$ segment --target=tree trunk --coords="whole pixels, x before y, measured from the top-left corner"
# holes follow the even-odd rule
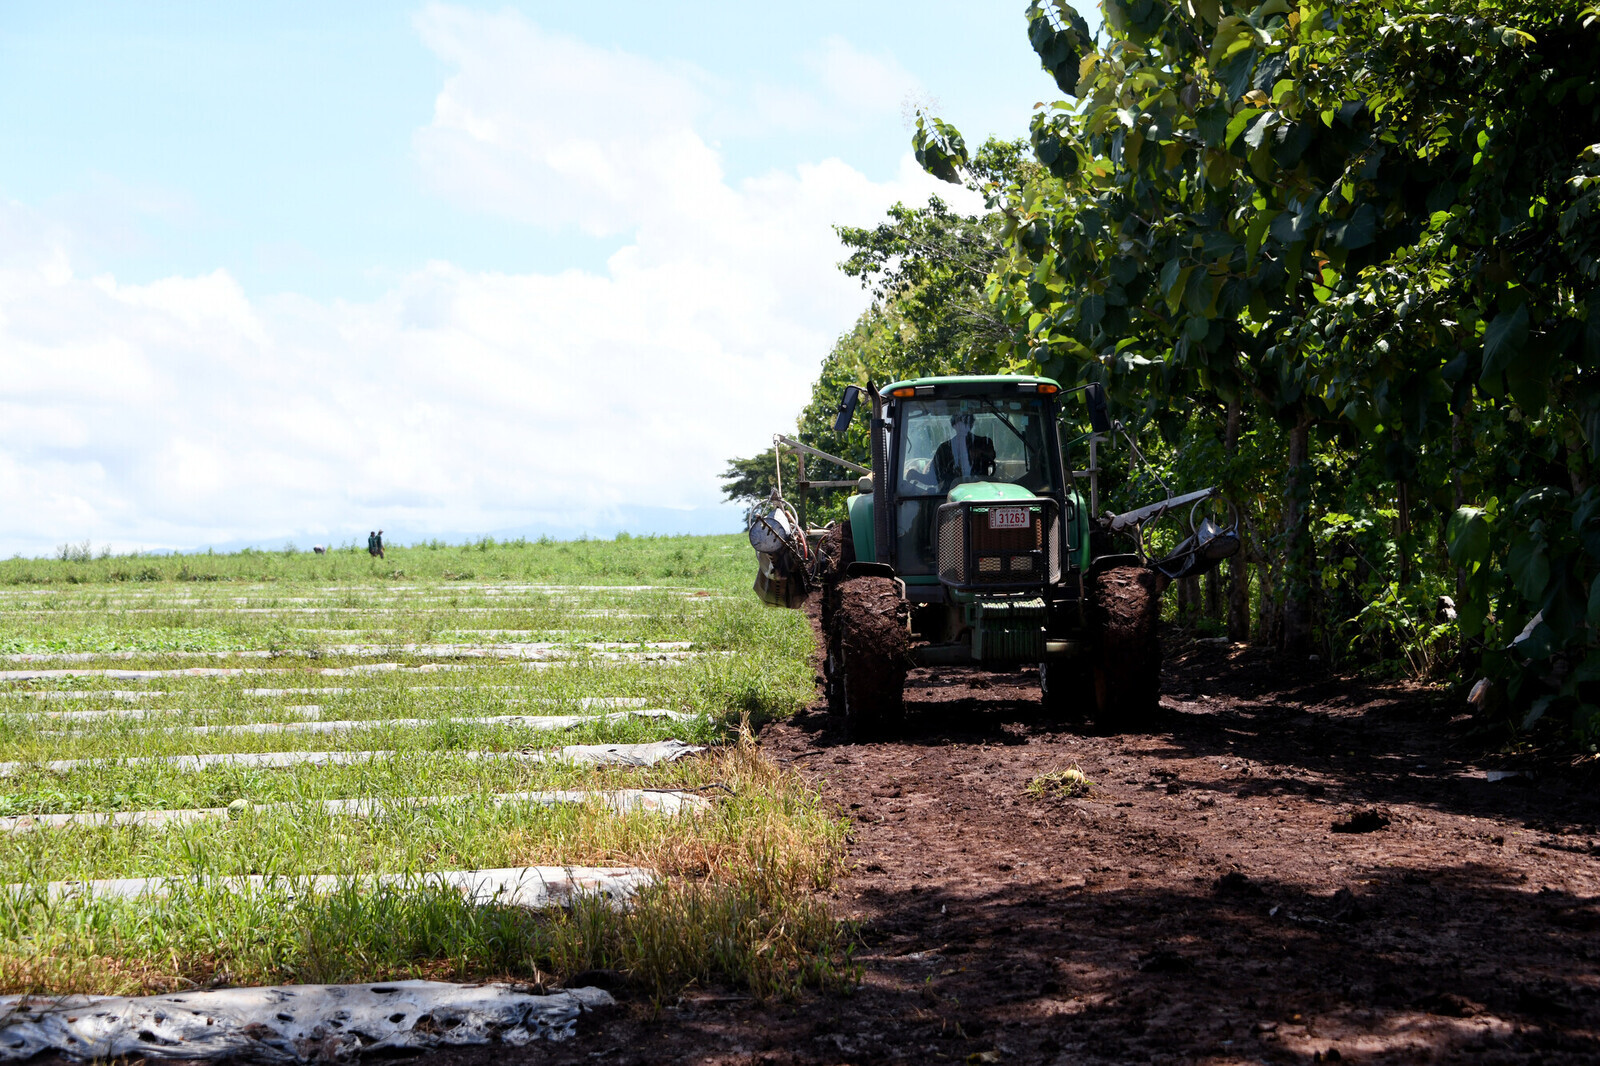
[[[1410,584],[1412,572],[1412,557],[1414,550],[1412,529],[1409,484],[1403,477],[1397,483],[1397,515],[1396,530],[1399,553],[1399,584],[1403,589]]]
[[[1284,558],[1282,628],[1279,647],[1285,655],[1295,657],[1310,653],[1312,641],[1310,580],[1313,549],[1310,527],[1311,466],[1309,461],[1310,413],[1303,409],[1289,434],[1284,516]]]
[[[1262,644],[1277,644],[1280,632],[1279,623],[1281,612],[1277,597],[1276,569],[1269,559],[1261,556],[1254,559],[1259,587],[1257,598],[1258,612],[1256,620],[1255,639]]]
[[[1464,467],[1471,451],[1464,412],[1459,404],[1452,412],[1451,448],[1453,472],[1452,479],[1452,513],[1466,504]],[[1454,569],[1455,585],[1455,597],[1458,607],[1467,603],[1467,571],[1460,566]],[[1468,395],[1463,404],[1471,404],[1471,399]]]
[[[1228,638],[1234,641],[1247,641],[1250,635],[1250,579],[1247,546],[1241,545],[1241,551],[1228,561],[1229,588],[1226,621]],[[1236,397],[1228,403],[1224,443],[1226,454],[1231,458],[1237,455],[1242,420],[1241,401]],[[1241,513],[1241,527],[1245,524]]]

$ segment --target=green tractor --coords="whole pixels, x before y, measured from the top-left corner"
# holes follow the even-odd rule
[[[956,376],[897,381],[879,390],[870,385],[871,470],[781,437],[778,443],[863,472],[843,523],[812,530],[778,492],[751,512],[748,532],[761,561],[755,589],[765,602],[796,608],[820,588],[828,698],[859,735],[891,730],[903,716],[902,690],[908,668],[965,666],[1006,670],[1038,663],[1044,712],[1053,719],[1091,718],[1111,728],[1137,727],[1157,709],[1161,655],[1157,629],[1160,595],[1170,581],[1202,574],[1239,550],[1237,530],[1201,512],[1213,489],[1172,496],[1126,513],[1098,514],[1098,448],[1123,428],[1108,418],[1104,390],[1096,383],[1065,391],[1052,379],[1024,376]],[[1157,560],[1146,555],[1145,528],[1171,514],[1189,517],[1188,537]],[[1082,392],[1092,429],[1070,442],[1062,441],[1062,399]],[[850,386],[840,401],[836,429],[842,432],[856,414],[862,389]],[[1089,468],[1075,471],[1063,458],[1066,443],[1086,443]],[[801,481],[800,491],[827,485]]]

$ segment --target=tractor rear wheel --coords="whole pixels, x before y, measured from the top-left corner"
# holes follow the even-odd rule
[[[1094,704],[1101,727],[1115,728],[1146,726],[1159,709],[1161,654],[1158,626],[1163,579],[1157,572],[1141,566],[1112,567],[1091,577],[1089,594],[1090,624],[1096,635],[1093,674]]]
[[[842,688],[842,667],[837,614],[841,596],[840,588],[846,569],[855,558],[853,538],[850,523],[845,521],[833,527],[819,545],[820,562],[818,575],[820,579],[820,622],[825,645],[823,668],[826,701],[829,713],[844,713],[844,698]]]
[[[903,718],[903,688],[909,660],[908,609],[894,580],[883,577],[856,577],[839,583],[829,643],[834,668],[830,691],[837,690],[851,731],[858,736],[880,735],[893,729]]]

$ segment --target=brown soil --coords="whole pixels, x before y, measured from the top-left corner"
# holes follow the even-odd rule
[[[1600,1060],[1600,848],[1592,780],[1562,774],[1489,780],[1459,708],[1428,689],[1293,672],[1248,649],[1186,644],[1166,667],[1159,717],[1137,736],[1058,733],[1039,715],[1036,675],[914,670],[907,685],[908,728],[898,741],[857,745],[821,704],[762,733],[771,757],[799,769],[856,821],[849,850],[856,866],[831,893],[838,915],[860,922],[862,985],[854,994],[761,1005],[719,989],[694,989],[655,1017],[639,1000],[584,1021],[578,1038],[562,1046],[452,1053],[452,1062],[773,1064],[898,1062],[1135,1063],[1363,1062],[1590,1063]],[[1096,784],[1083,799],[1029,792],[1035,777],[1076,765]]]

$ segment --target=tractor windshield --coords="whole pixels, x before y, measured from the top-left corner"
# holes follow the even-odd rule
[[[1038,398],[967,397],[903,402],[901,409],[901,442],[897,496],[945,496],[953,486],[971,482],[1008,482],[1041,494],[1052,491],[1044,403]]]

